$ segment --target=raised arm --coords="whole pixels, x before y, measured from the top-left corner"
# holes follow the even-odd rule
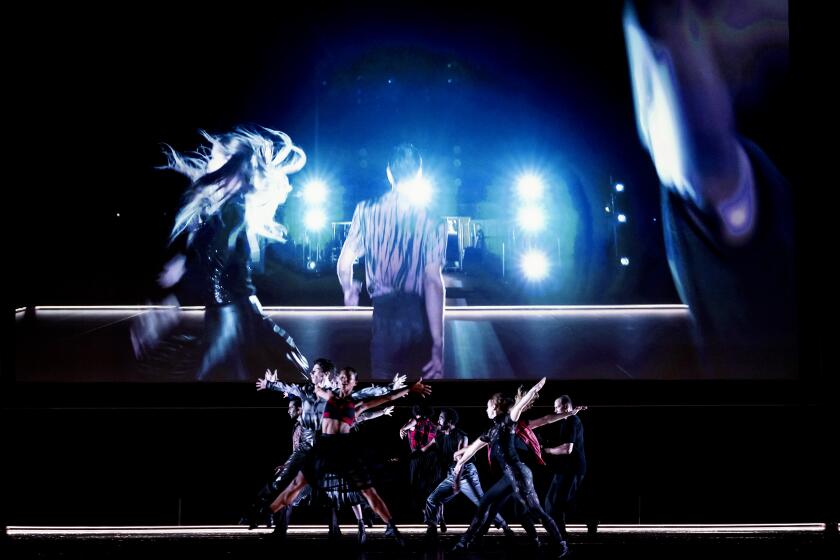
[[[390,406],[377,410],[368,410],[356,416],[356,424],[370,420],[378,418],[385,415],[392,416],[394,410],[394,406]]]
[[[369,409],[374,408],[391,401],[404,397],[410,393],[417,393],[424,397],[431,393],[431,387],[422,383],[422,378],[409,387],[394,391],[385,395],[360,402],[356,406],[356,412],[359,413]]]
[[[286,393],[287,396],[295,396],[302,399],[303,393],[303,387],[297,384],[288,384],[277,380],[277,373],[266,370],[265,376],[256,381],[256,391],[268,390]]]
[[[581,411],[586,410],[587,406],[577,406],[570,411],[561,413],[551,413],[538,418],[529,420],[528,425],[532,430],[558,421],[576,414]]]
[[[510,417],[514,422],[518,421],[521,414],[534,400],[538,392],[544,385],[546,381],[546,377],[544,377],[539,381],[517,402],[512,406],[509,412]]]

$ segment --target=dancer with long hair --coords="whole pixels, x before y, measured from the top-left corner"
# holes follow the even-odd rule
[[[195,371],[196,380],[248,380],[255,371],[279,370],[283,376],[305,375],[309,365],[289,334],[263,313],[252,279],[252,264],[261,262],[262,245],[266,240],[285,242],[286,228],[275,221],[275,213],[292,189],[287,176],[300,170],[306,163],[305,153],[285,133],[261,127],[238,127],[231,132],[218,135],[200,132],[211,145],[202,147],[193,155],[186,155],[166,146],[167,164],[163,167],[185,175],[191,181],[171,232],[170,243],[181,242],[185,249],[166,264],[158,282],[164,288],[171,288],[183,278],[188,266],[198,268],[201,274],[205,311],[201,353]],[[132,340],[136,354],[142,357],[154,348],[176,321],[172,318],[178,308],[173,306],[167,311],[151,311],[139,317],[132,328]],[[177,305],[177,300],[171,295],[168,302]]]

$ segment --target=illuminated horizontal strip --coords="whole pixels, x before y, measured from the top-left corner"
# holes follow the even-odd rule
[[[27,308],[26,307],[22,307],[20,308],[16,308],[15,311],[16,314],[19,313],[26,311]]]
[[[257,535],[270,533],[273,529],[263,528],[251,530],[241,525],[209,526],[125,526],[119,527],[99,526],[58,526],[54,527],[40,526],[9,526],[6,531],[9,536],[37,536],[41,535],[80,536],[125,536],[129,535],[148,536],[179,536],[222,535],[240,536],[247,534]],[[599,533],[652,534],[733,534],[808,533],[826,531],[826,523],[801,523],[799,524],[722,524],[708,525],[698,524],[676,525],[642,525],[600,524],[597,529]],[[291,535],[327,535],[329,528],[325,525],[290,525],[287,532]],[[400,531],[406,534],[425,534],[426,525],[420,524],[399,525]],[[568,532],[583,533],[587,531],[586,525],[567,525]],[[366,531],[371,534],[384,534],[385,526],[380,525]],[[450,530],[465,532],[468,526],[463,524],[448,525]],[[357,525],[341,525],[342,530],[350,532],[357,530]],[[521,525],[510,525],[515,532],[525,534]],[[490,533],[501,533],[500,529],[491,529]],[[538,532],[545,532],[542,528],[538,528]]]
[[[530,306],[450,306],[446,307],[447,311],[469,314],[538,312],[545,313],[615,312],[622,313],[633,312],[662,311],[686,313],[689,306],[680,304],[662,304],[660,305],[584,305]],[[313,306],[263,306],[264,311],[274,313],[368,313],[372,312],[373,307]],[[177,309],[173,306],[163,305],[140,305],[128,306],[113,305],[109,306],[35,306],[37,311],[140,311],[160,309]],[[178,309],[185,311],[203,311],[205,306],[182,306]]]

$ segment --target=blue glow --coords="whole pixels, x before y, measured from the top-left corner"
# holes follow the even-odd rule
[[[304,217],[304,224],[307,230],[315,232],[322,230],[326,226],[327,218],[323,209],[319,208],[315,208],[307,211]]]
[[[526,231],[533,232],[537,232],[542,231],[545,227],[545,214],[542,208],[537,206],[524,206],[519,209],[517,216],[517,222],[520,228]]]
[[[328,187],[325,181],[321,179],[312,179],[306,183],[302,191],[302,195],[307,204],[314,205],[321,204],[326,201],[328,192]]]
[[[532,201],[538,200],[542,197],[544,189],[544,184],[542,178],[532,173],[526,173],[519,177],[517,184],[517,191],[519,195],[523,200]]]
[[[533,250],[524,254],[520,263],[521,270],[526,278],[531,281],[538,281],[543,279],[548,275],[549,267],[548,259],[543,252],[537,250]]]
[[[625,223],[627,220],[626,216],[623,214],[618,214],[617,219],[620,223]]]
[[[403,195],[413,204],[422,207],[427,206],[431,200],[434,189],[430,180],[420,173],[416,178],[400,182],[397,186],[397,191]]]

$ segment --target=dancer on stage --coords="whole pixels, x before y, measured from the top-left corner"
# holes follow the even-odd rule
[[[500,466],[506,480],[512,487],[514,496],[523,504],[530,515],[540,520],[561,557],[569,551],[554,520],[544,511],[534,488],[532,472],[521,459],[516,449],[516,427],[522,412],[536,399],[539,390],[545,383],[544,377],[516,402],[498,393],[487,401],[487,415],[493,422],[491,426],[485,433],[463,450],[456,452],[458,461],[454,469],[455,481],[459,480],[460,472],[469,459],[482,447],[489,445],[493,458]],[[491,489],[479,503],[479,508],[468,529],[457,544],[455,550],[467,550],[473,546],[477,537],[483,534],[490,519],[507,496]],[[572,415],[574,411],[565,414]]]
[[[439,412],[438,423],[439,428],[434,443],[438,450],[439,455],[445,463],[444,467],[447,474],[446,478],[433,490],[426,500],[425,521],[427,528],[426,536],[430,539],[436,538],[438,526],[442,521],[442,510],[444,505],[453,499],[459,492],[456,488],[460,488],[460,493],[477,506],[484,494],[476,467],[473,462],[467,462],[460,473],[460,478],[456,483],[454,470],[457,462],[453,457],[457,451],[466,448],[469,440],[467,434],[457,427],[459,417],[458,412],[450,408],[444,408]],[[496,525],[510,536],[514,534],[502,516],[496,513],[495,518]]]
[[[301,471],[271,505],[272,511],[277,511],[293,502],[298,494],[309,484],[319,485],[325,473],[336,473],[347,481],[351,489],[360,491],[371,507],[387,525],[385,535],[394,537],[402,546],[405,542],[392,520],[389,509],[374,487],[366,464],[360,457],[356,448],[356,439],[350,432],[356,421],[356,414],[405,396],[410,392],[423,395],[428,393],[429,388],[420,380],[411,386],[381,397],[358,401],[353,398],[350,391],[357,373],[351,368],[344,368],[337,377],[341,388],[336,393],[316,386],[315,393],[326,402],[321,422],[321,430],[317,445]]]

